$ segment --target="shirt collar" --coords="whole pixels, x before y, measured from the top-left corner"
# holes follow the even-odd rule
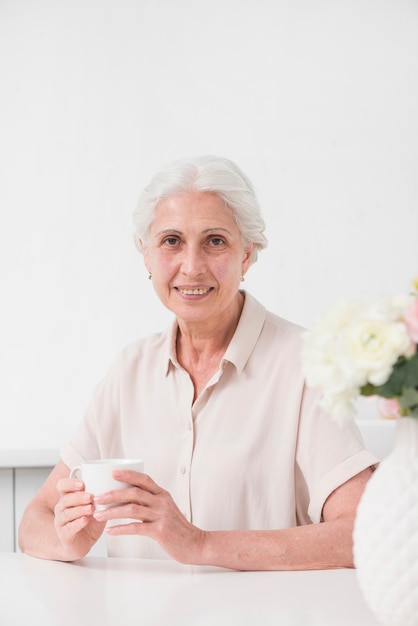
[[[263,327],[266,316],[266,308],[247,292],[242,291],[245,297],[244,303],[240,318],[237,327],[223,358],[221,362],[230,362],[234,364],[239,375],[242,372],[254,348]],[[171,366],[180,367],[176,355],[176,340],[178,328],[177,320],[174,320],[172,324],[165,332],[166,338],[164,362],[165,366],[165,375],[167,376]]]
[[[165,346],[164,362],[165,372],[165,376],[167,376],[171,367],[173,366],[179,368],[180,366],[177,360],[176,353],[176,340],[178,329],[178,324],[176,319],[174,319],[171,325],[165,332],[166,339]]]
[[[234,364],[239,375],[242,372],[253,350],[261,332],[266,318],[266,308],[247,292],[243,291],[245,298],[243,309],[237,327],[223,358],[223,361],[228,361]]]

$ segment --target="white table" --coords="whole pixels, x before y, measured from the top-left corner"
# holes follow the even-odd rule
[[[14,553],[0,554],[0,626],[229,626],[379,626],[361,596],[354,570],[337,570],[302,572],[238,572],[217,568],[185,566],[172,561],[158,561],[89,557],[73,563],[45,561]]]

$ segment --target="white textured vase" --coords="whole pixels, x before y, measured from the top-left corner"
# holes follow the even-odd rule
[[[418,418],[402,417],[397,420],[394,450],[382,461],[367,484],[359,505],[354,530],[354,558],[359,584],[368,605],[379,621],[386,626],[418,626]]]

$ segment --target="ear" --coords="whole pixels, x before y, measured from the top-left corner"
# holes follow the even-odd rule
[[[148,253],[148,249],[143,240],[139,239],[136,239],[136,245],[139,251],[143,254],[144,262],[146,268],[149,273],[151,272],[150,267],[150,262]]]
[[[249,268],[252,262],[254,252],[255,248],[255,244],[251,243],[245,248],[244,253],[245,251],[244,257],[242,263],[242,275],[245,275]]]

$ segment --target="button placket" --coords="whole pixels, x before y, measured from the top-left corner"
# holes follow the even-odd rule
[[[180,385],[179,403],[181,423],[183,424],[183,432],[179,451],[177,475],[177,489],[178,499],[177,504],[187,519],[191,520],[190,483],[190,475],[193,451],[194,437],[192,409],[193,396],[194,392],[192,382],[189,376],[186,372],[182,371]]]

